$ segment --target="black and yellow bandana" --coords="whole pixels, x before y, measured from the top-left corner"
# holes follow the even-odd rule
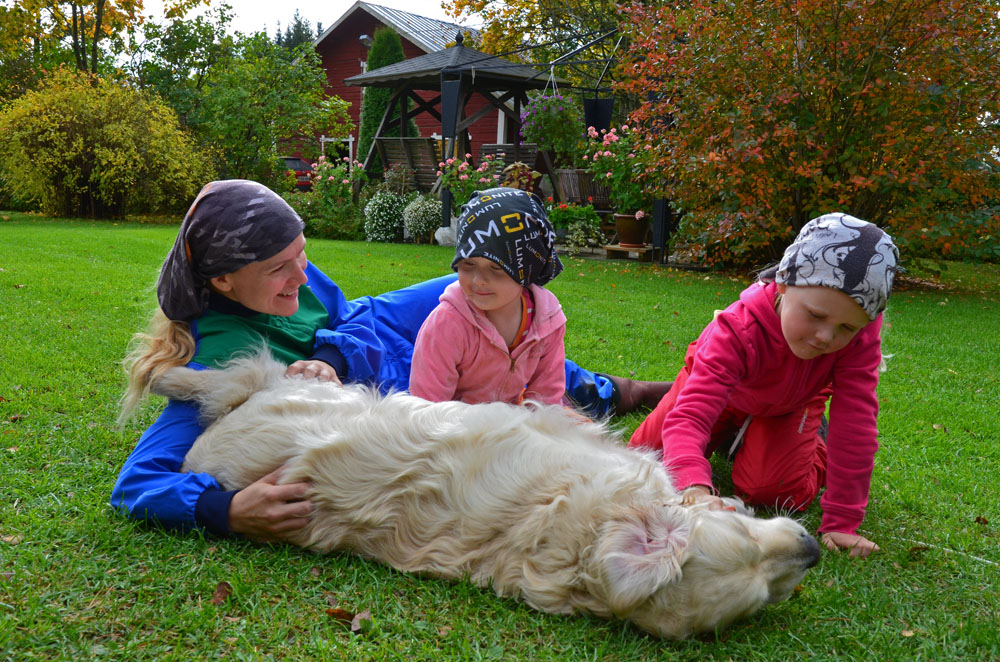
[[[457,241],[455,257],[451,265],[454,270],[461,260],[476,257],[483,257],[497,264],[512,278],[524,287],[533,284],[543,286],[557,276],[564,268],[554,248],[555,233],[547,218],[543,205],[536,195],[514,188],[499,187],[475,192],[463,207],[457,222]]]

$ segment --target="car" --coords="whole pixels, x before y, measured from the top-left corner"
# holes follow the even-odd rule
[[[312,179],[313,169],[311,164],[302,158],[293,156],[279,157],[280,165],[285,171],[293,171],[296,179],[295,188],[299,191],[309,191],[312,187]]]

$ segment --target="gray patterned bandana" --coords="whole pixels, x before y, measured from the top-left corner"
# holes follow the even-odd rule
[[[188,322],[202,315],[207,308],[209,297],[209,279],[236,271],[242,267],[274,256],[290,244],[303,230],[304,224],[297,214],[282,198],[266,187],[256,182],[245,180],[223,180],[207,183],[200,192],[184,218],[174,245],[164,261],[157,285],[157,294],[162,311],[171,320]]]
[[[457,224],[457,242],[455,256],[451,265],[454,270],[461,259],[483,257],[496,263],[513,279],[524,287],[533,284],[541,286],[555,278],[564,268],[554,249],[555,233],[547,218],[543,205],[536,195],[514,188],[499,187],[481,191],[476,191],[462,208]]]
[[[831,213],[813,219],[804,226],[793,243],[786,249],[774,276],[775,283],[793,286],[826,286],[842,291],[854,299],[866,312],[870,320],[874,320],[886,307],[896,273],[899,254],[889,235],[873,224],[843,213]]]

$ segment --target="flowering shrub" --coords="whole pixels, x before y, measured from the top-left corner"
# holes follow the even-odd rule
[[[650,198],[644,194],[642,182],[644,167],[635,149],[632,132],[626,124],[619,129],[612,128],[599,133],[594,127],[588,127],[589,140],[584,158],[587,162],[587,170],[593,174],[595,182],[603,182],[609,186],[611,201],[619,213],[626,214],[634,213],[640,218],[645,214],[644,210],[650,206]]]
[[[527,141],[537,143],[541,149],[549,149],[554,152],[557,165],[575,167],[580,144],[583,138],[583,127],[582,114],[575,101],[556,92],[551,95],[540,95],[530,99],[521,114],[521,135]]]
[[[364,228],[365,236],[367,241],[390,242],[401,240],[403,231],[402,218],[403,210],[409,199],[385,190],[378,190],[372,196],[365,207],[364,212],[365,217]]]
[[[549,196],[547,208],[548,219],[554,228],[563,229],[568,229],[574,221],[583,221],[598,228],[600,224],[600,217],[591,205],[585,205],[581,206],[569,203],[554,203],[552,198]]]
[[[419,243],[431,237],[433,232],[441,225],[442,215],[442,201],[432,196],[418,196],[409,203],[403,210],[402,214],[403,226],[408,235]]]
[[[441,186],[450,190],[453,196],[453,211],[457,211],[460,207],[468,201],[474,191],[494,187],[500,185],[504,164],[503,160],[487,154],[477,168],[470,164],[471,154],[466,154],[464,160],[451,158],[439,163],[439,170],[437,174],[441,177]]]
[[[362,163],[358,161],[351,162],[347,156],[337,160],[327,160],[324,156],[320,156],[317,162],[313,164],[313,190],[319,199],[318,203],[321,207],[336,210],[348,204],[353,204],[354,190],[360,188],[367,180],[367,175]]]

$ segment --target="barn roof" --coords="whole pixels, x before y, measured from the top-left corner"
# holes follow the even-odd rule
[[[356,11],[363,11],[394,30],[427,53],[431,53],[442,50],[455,41],[456,34],[460,31],[473,36],[478,36],[477,30],[452,23],[358,0],[314,41],[314,47],[318,45],[337,29],[339,25]]]

